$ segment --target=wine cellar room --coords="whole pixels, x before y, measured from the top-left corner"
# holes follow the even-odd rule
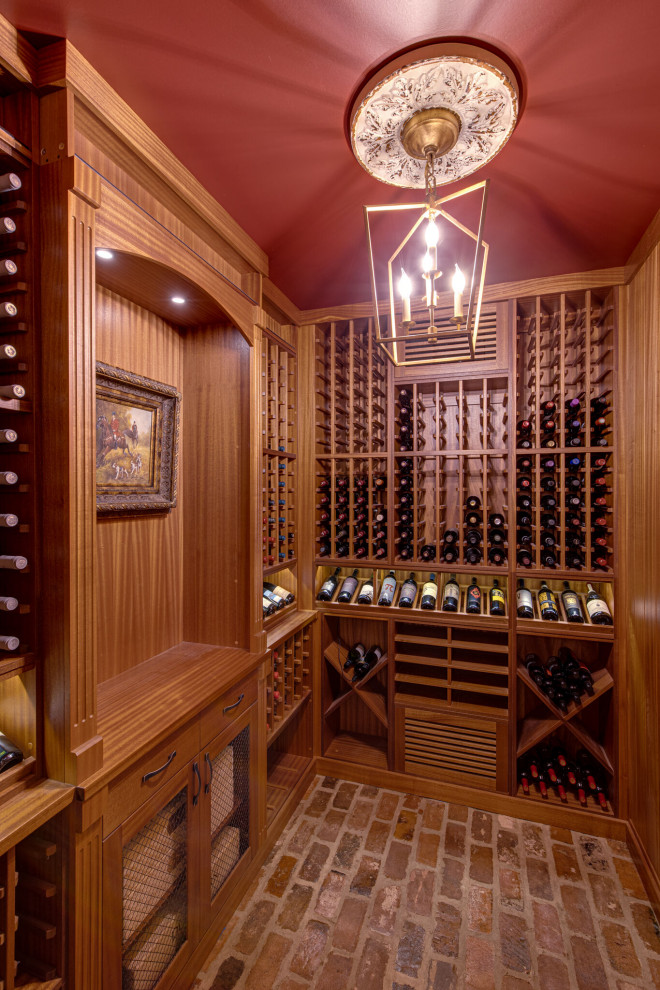
[[[519,0],[494,5],[315,3],[297,8],[274,1],[184,10],[167,0],[156,11],[121,1],[109,11],[74,0],[43,5],[0,1],[0,754],[0,990],[327,990],[358,985],[366,990],[660,990],[660,528],[660,204],[657,65],[660,13],[642,1],[531,9]]]

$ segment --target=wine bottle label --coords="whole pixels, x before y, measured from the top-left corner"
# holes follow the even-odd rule
[[[356,578],[352,577],[347,577],[343,582],[341,590],[341,594],[348,594],[352,595],[357,587],[358,582]]]
[[[479,602],[481,599],[481,591],[479,587],[475,585],[470,585],[467,592],[468,600]]]
[[[505,603],[505,596],[503,591],[499,588],[492,588],[490,594],[492,603],[504,605]]]
[[[516,596],[516,600],[517,608],[528,608],[533,610],[533,600],[531,591],[526,588],[517,589]]]
[[[334,590],[335,584],[334,579],[327,579],[323,584],[321,588],[319,593],[330,593]]]
[[[428,581],[430,582],[425,583],[422,590],[422,597],[432,597],[434,600],[437,599],[437,583]]]
[[[604,612],[605,614],[610,615],[609,609],[605,601],[600,598],[592,598],[586,602],[587,611],[590,618],[593,618],[596,614]]]
[[[446,585],[443,594],[443,603],[448,602],[452,602],[457,604],[459,600],[459,590],[457,585],[451,583]]]
[[[579,597],[575,592],[569,591],[564,591],[562,596],[565,607],[567,611],[581,611]]]
[[[18,606],[18,600],[13,597],[0,597],[0,611],[11,611],[15,610]]]
[[[406,581],[403,586],[401,592],[401,599],[413,599],[415,595],[416,591],[416,585],[412,582]]]
[[[539,591],[538,595],[539,605],[542,613],[546,611],[556,611],[556,607],[552,591]]]

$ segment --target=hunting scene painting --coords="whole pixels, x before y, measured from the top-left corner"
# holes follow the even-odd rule
[[[175,388],[98,362],[97,368],[96,429],[95,442],[97,505],[98,511],[124,513],[167,510],[176,504],[176,475],[179,425],[178,408],[180,397]]]

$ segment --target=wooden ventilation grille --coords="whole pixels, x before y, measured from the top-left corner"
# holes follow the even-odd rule
[[[496,724],[489,720],[449,718],[429,712],[405,709],[405,771],[421,776],[476,783],[483,787],[494,789],[496,780]]]
[[[406,340],[402,357],[408,362],[415,361],[428,363],[442,361],[446,363],[471,360],[468,342],[465,333],[458,333],[452,329],[454,325],[448,318],[449,310],[446,317],[443,313],[435,323],[441,329],[437,342]],[[495,361],[497,357],[497,312],[495,307],[482,307],[474,361]]]

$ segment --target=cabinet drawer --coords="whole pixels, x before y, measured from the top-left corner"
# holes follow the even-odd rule
[[[209,741],[229,726],[249,708],[257,700],[257,673],[255,672],[228,691],[212,705],[203,712],[201,719],[201,733],[202,745],[206,745]]]
[[[131,815],[145,801],[164,784],[171,780],[181,769],[193,759],[200,749],[199,723],[197,720],[172,735],[142,758],[120,777],[110,785],[107,805],[104,815],[104,836],[106,836]]]

